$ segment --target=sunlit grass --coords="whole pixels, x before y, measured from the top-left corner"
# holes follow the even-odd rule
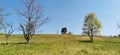
[[[94,37],[94,42],[89,42],[89,37],[84,36],[68,35],[53,35],[48,34],[44,35],[34,35],[34,38],[33,36],[30,42],[31,43],[27,45],[23,43],[25,42],[25,41],[22,35],[14,35],[9,38],[9,43],[7,46],[5,43],[5,39],[4,35],[1,35],[0,38],[0,55],[119,55],[120,53],[120,38],[118,37],[115,38],[111,37],[110,38],[104,37]]]

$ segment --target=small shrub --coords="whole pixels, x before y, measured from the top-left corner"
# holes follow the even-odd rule
[[[120,34],[117,36],[120,37]]]
[[[115,34],[113,37],[117,37]]]

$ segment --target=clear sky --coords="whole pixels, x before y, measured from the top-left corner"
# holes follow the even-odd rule
[[[96,15],[101,22],[102,24],[101,34],[103,35],[107,35],[107,36],[111,35],[115,35],[119,33],[120,33],[116,24],[116,22],[119,22],[120,24],[120,0],[37,0],[40,5],[42,6],[44,13],[43,12],[44,17],[50,17],[51,21],[45,25],[44,25],[39,29],[43,32],[40,33],[47,34],[56,34],[58,30],[59,32],[59,34],[62,27],[67,27],[68,31],[74,32],[72,33],[74,34],[81,34],[82,32],[82,28],[84,19],[87,14],[91,12],[96,14]],[[20,0],[0,0],[0,6],[2,6],[6,8],[4,12],[5,13],[10,13],[11,15],[7,17],[7,21],[9,21],[13,23],[15,28],[15,30],[14,34],[22,33],[16,28],[19,26],[18,20],[19,16],[18,17],[16,11],[15,7],[20,3]]]

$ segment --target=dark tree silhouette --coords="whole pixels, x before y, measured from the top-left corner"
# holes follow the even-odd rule
[[[67,32],[67,28],[65,27],[61,29],[61,33],[64,34],[68,33]]]

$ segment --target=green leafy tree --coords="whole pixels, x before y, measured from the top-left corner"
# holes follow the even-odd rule
[[[90,13],[86,16],[85,17],[84,24],[82,30],[83,28],[83,34],[88,35],[89,36],[91,41],[93,41],[94,34],[95,35],[97,35],[99,33],[102,26],[100,22],[97,18],[94,13]]]

